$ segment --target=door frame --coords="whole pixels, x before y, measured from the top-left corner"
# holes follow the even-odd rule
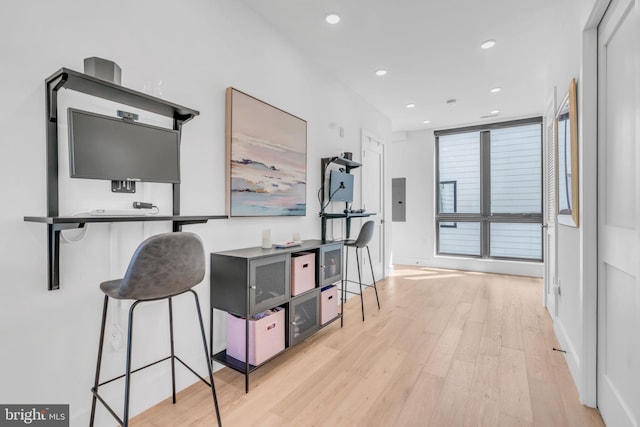
[[[543,304],[547,309],[554,320],[557,316],[557,258],[557,224],[556,220],[557,200],[557,195],[555,189],[557,184],[556,167],[557,169],[556,160],[552,163],[548,162],[551,155],[555,158],[555,148],[557,141],[555,141],[555,131],[552,137],[553,145],[549,139],[547,130],[550,125],[555,130],[556,104],[556,88],[554,87],[543,117],[543,135],[544,147],[543,152],[544,156],[543,160],[544,166],[543,170],[546,193],[544,199],[544,207],[542,227],[543,227],[543,249],[544,271],[544,286],[542,298]],[[550,191],[553,191],[553,196],[556,200],[553,206],[549,205]],[[549,174],[554,174],[553,184],[549,180]],[[552,251],[548,250],[551,245],[555,249]],[[553,257],[550,255],[553,251]],[[552,208],[554,212],[550,212]]]
[[[596,380],[598,384],[596,388],[598,408],[610,410],[604,415],[611,417],[604,422],[619,423],[636,422],[634,410],[638,410],[635,395],[628,406],[616,389],[617,384],[609,377],[607,357],[610,348],[608,339],[612,332],[607,332],[608,313],[611,309],[607,303],[608,289],[617,287],[615,281],[607,280],[605,267],[608,263],[634,277],[634,292],[638,284],[638,275],[633,262],[626,259],[628,253],[638,249],[621,244],[616,246],[617,252],[608,248],[611,240],[619,242],[616,238],[610,240],[610,235],[619,233],[630,236],[623,225],[619,231],[606,231],[610,226],[604,218],[606,207],[604,203],[605,199],[601,196],[602,203],[598,203],[598,208],[601,215],[599,222],[599,247],[603,252],[598,254],[598,301],[597,324],[597,355]],[[609,105],[607,101],[610,80],[606,71],[610,66],[606,57],[608,49],[603,49],[625,24],[624,21],[628,18],[633,21],[625,26],[637,30],[639,5],[638,0],[621,0],[616,4],[611,0],[603,14],[607,28],[602,33],[598,32],[598,53],[604,53],[604,58],[598,57],[597,66],[600,72],[598,84],[603,83],[604,87],[597,87],[598,94],[603,95],[604,99],[598,99],[598,112],[604,112],[603,116],[598,116],[598,146],[601,155],[607,141],[608,127],[615,127],[613,121],[609,121]],[[599,165],[603,165],[602,170],[598,169],[598,191],[604,195],[606,181],[610,165],[606,158],[607,152],[600,156]],[[637,147],[639,129],[635,128],[630,141]],[[633,245],[637,246],[638,235],[636,230],[633,236]],[[633,112],[635,121],[638,117],[637,103]],[[632,301],[633,310],[637,309],[638,301]],[[639,98],[637,91],[632,93],[635,101]],[[635,43],[630,50],[637,55]],[[638,164],[637,151],[634,161],[634,167]],[[637,345],[635,347],[632,351],[637,351]]]
[[[598,27],[611,0],[595,0],[583,30],[582,39],[582,56],[578,86],[578,100],[579,146],[582,153],[579,157],[579,177],[582,189],[580,193],[581,230],[580,249],[581,253],[580,280],[582,284],[582,338],[581,358],[567,355],[566,359],[572,372],[581,401],[586,406],[597,407],[597,321],[598,257],[597,249],[598,235],[598,198],[597,189],[598,184],[597,173],[592,173],[598,169],[598,139],[597,132],[598,110]],[[585,174],[585,169],[591,173]]]
[[[382,210],[380,219],[383,232],[381,236],[382,258],[382,273],[383,277],[377,279],[380,280],[389,276],[389,268],[391,267],[389,261],[389,247],[388,242],[390,241],[389,237],[390,227],[387,227],[386,217],[390,217],[389,209],[387,205],[387,194],[390,194],[390,179],[387,183],[387,162],[386,158],[387,154],[387,146],[385,140],[369,130],[361,128],[360,149],[361,160],[364,168],[364,155],[365,143],[370,139],[374,140],[380,144],[382,148],[382,155],[381,180],[382,184],[380,197],[381,199]],[[365,183],[361,178],[360,183],[360,189],[361,199],[364,199]]]

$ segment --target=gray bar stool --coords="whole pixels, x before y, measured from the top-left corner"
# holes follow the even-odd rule
[[[380,310],[380,305],[370,253],[368,245],[373,236],[375,224],[374,220],[371,220],[364,223],[356,240],[348,240],[343,243],[346,248],[345,277],[342,287],[342,301],[346,301],[346,293],[358,294],[357,292],[347,291],[347,282],[354,283],[358,283],[360,287],[360,292],[359,292],[361,303],[363,322],[365,318],[364,314],[363,287],[374,287],[378,308]],[[370,285],[362,283],[360,261],[359,252],[362,248],[366,248],[371,270],[373,284]],[[358,282],[348,279],[348,270],[349,248],[351,247],[355,248],[358,274]]]
[[[99,285],[105,295],[103,309],[97,362],[94,386],[91,390],[93,394],[90,427],[94,424],[96,401],[99,400],[111,414],[123,427],[127,427],[129,420],[130,380],[131,374],[164,361],[171,359],[173,404],[176,404],[175,360],[178,361],[211,388],[216,414],[218,426],[222,426],[207,346],[205,333],[198,296],[192,288],[203,280],[205,272],[205,255],[202,241],[196,234],[185,232],[174,232],[153,236],[141,243],[134,254],[123,279],[107,281]],[[168,299],[170,344],[171,355],[148,365],[132,370],[131,363],[134,309],[142,302],[156,301]],[[172,298],[190,291],[194,296],[208,373],[209,381],[200,376],[174,353]],[[129,310],[126,356],[126,374],[100,383],[100,373],[109,298],[134,301]],[[124,412],[122,420],[98,393],[99,387],[125,377]]]

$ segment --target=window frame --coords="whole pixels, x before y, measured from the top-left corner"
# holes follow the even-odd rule
[[[451,180],[449,181],[440,181],[438,187],[439,194],[440,196],[441,187],[444,185],[453,185],[453,212],[447,212],[450,213],[457,213],[457,180]],[[443,225],[440,227],[451,228],[457,228],[457,222],[455,222],[451,225]],[[438,211],[440,210],[441,206],[441,201],[438,195]],[[445,221],[440,221],[443,222]]]
[[[540,205],[540,213],[491,213],[491,145],[490,134],[491,130],[538,124],[540,128],[540,186],[543,190],[543,120],[541,116],[529,118],[481,125],[435,131],[435,221],[435,232],[436,254],[469,258],[533,262],[544,262],[543,248],[544,244],[543,226],[544,214],[544,191],[541,190]],[[440,213],[440,148],[439,137],[444,136],[471,132],[480,132],[480,213]],[[491,223],[535,223],[540,224],[541,239],[540,244],[540,258],[530,258],[495,256],[491,256]],[[440,222],[480,222],[480,255],[471,255],[442,252],[440,248]]]

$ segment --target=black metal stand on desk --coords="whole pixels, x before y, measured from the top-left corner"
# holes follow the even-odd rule
[[[326,235],[326,227],[328,219],[346,219],[346,238],[350,238],[351,218],[358,217],[366,217],[374,215],[376,214],[372,212],[353,212],[331,213],[324,212],[325,205],[326,203],[324,191],[322,191],[320,200],[321,210],[319,214],[321,221],[321,236],[323,244],[327,242]],[[343,166],[348,174],[354,169],[359,168],[361,164],[350,159],[337,156],[335,157],[321,158],[321,182],[324,186],[328,166],[333,163]],[[347,203],[344,207],[348,207]]]
[[[198,111],[118,85],[114,83],[89,75],[65,68],[62,68],[45,80],[46,107],[46,132],[47,212],[46,216],[25,216],[23,221],[47,224],[48,270],[48,290],[56,290],[60,288],[59,269],[60,235],[61,230],[84,228],[86,223],[107,222],[172,221],[174,231],[180,231],[183,225],[205,223],[210,219],[224,219],[227,215],[214,215],[180,216],[180,183],[172,183],[172,215],[132,216],[100,216],[68,217],[59,215],[58,114],[58,92],[63,88],[162,115],[173,120],[173,130],[180,131],[183,124],[199,115]]]

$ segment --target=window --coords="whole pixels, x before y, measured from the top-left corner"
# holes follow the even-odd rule
[[[437,253],[485,258],[497,258],[542,261],[542,122],[541,117],[478,127],[441,131],[436,132],[437,161],[436,174],[437,213],[436,218]]]
[[[457,212],[457,181],[440,181],[440,205],[439,203],[440,212],[445,213],[453,213]]]

